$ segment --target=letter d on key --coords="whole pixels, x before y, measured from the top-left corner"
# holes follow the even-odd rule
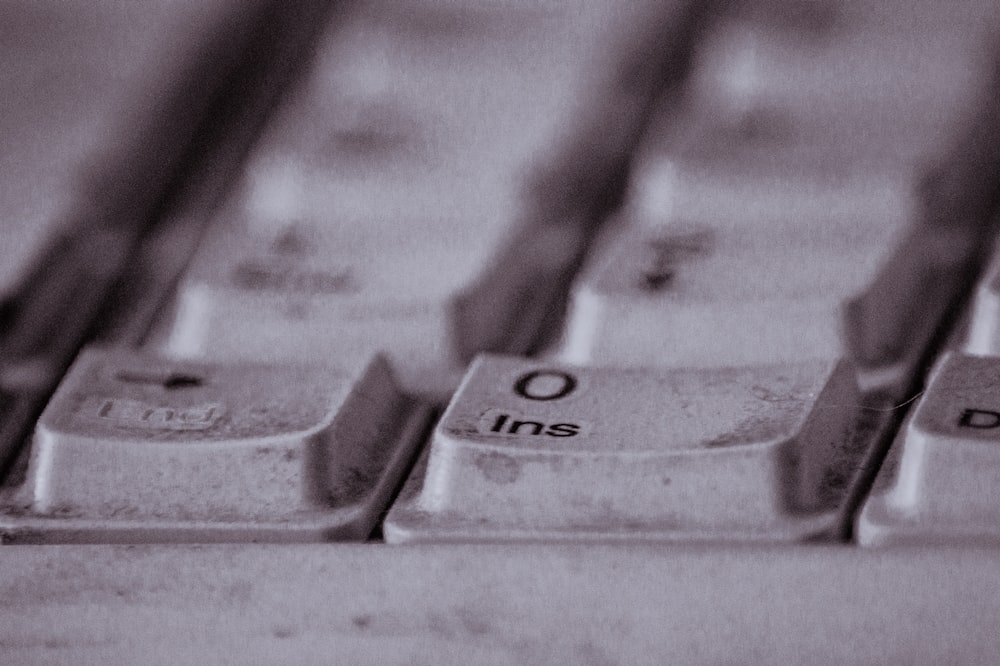
[[[1000,426],[1000,412],[986,410],[970,409],[964,409],[959,421],[959,426],[983,429],[995,428]]]

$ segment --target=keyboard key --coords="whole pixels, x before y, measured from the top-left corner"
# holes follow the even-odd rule
[[[228,229],[202,246],[202,259],[191,269],[179,293],[175,323],[164,349],[171,356],[235,362],[254,359],[273,361],[306,361],[318,357],[345,358],[389,349],[404,382],[415,389],[454,385],[460,367],[450,348],[449,297],[461,275],[474,276],[479,257],[430,241],[419,244],[389,240],[352,242],[333,225],[308,227],[294,224],[273,234],[254,234]]]
[[[424,413],[401,395],[384,360],[337,366],[216,365],[162,361],[133,352],[90,350],[80,356],[37,424],[27,480],[19,494],[23,515],[4,519],[4,529],[14,541],[24,532],[46,541],[210,541],[362,539],[368,536],[410,462]]]
[[[819,180],[797,179],[781,184],[764,179],[752,180],[708,175],[712,186],[696,185],[693,174],[668,174],[661,168],[658,183],[648,168],[625,217],[633,224],[601,247],[573,289],[563,339],[553,353],[560,360],[574,364],[717,366],[781,362],[817,358],[835,359],[842,354],[839,327],[841,301],[860,289],[875,269],[888,239],[902,223],[909,208],[907,199],[888,185],[836,187]]]
[[[952,352],[944,357],[904,429],[900,431],[880,474],[873,496],[869,498],[860,516],[857,529],[859,541],[867,546],[899,542],[966,541],[970,540],[1000,542],[1000,442],[1000,401],[997,396],[1000,388],[1000,358],[975,357]]]
[[[137,3],[95,2],[39,2],[16,0],[0,5],[0,48],[5,65],[0,75],[2,149],[0,153],[0,392],[6,396],[0,427],[0,468],[29,434],[31,424],[98,317],[143,234],[151,229],[180,173],[211,150],[223,129],[218,121],[219,105],[238,102],[242,111],[264,105],[247,83],[263,86],[269,59],[285,53],[303,37],[291,25],[316,8],[310,2],[278,19],[274,0],[153,1]],[[210,115],[216,123],[207,139],[204,124]],[[249,111],[240,119],[249,122]]]
[[[796,539],[810,537],[829,527],[843,475],[850,462],[845,452],[857,398],[850,369],[842,364],[816,362],[766,367],[714,369],[656,369],[578,368],[486,355],[474,363],[434,433],[426,460],[413,474],[384,524],[385,538],[392,542],[485,539],[550,539],[625,538],[650,539]]]

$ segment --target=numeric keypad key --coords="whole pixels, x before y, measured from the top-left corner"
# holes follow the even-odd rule
[[[74,541],[214,541],[359,539],[369,535],[411,459],[424,416],[398,389],[384,359],[360,360],[351,366],[225,365],[164,361],[133,352],[89,350],[78,359],[37,424],[26,482],[9,502],[0,527],[9,540]]]
[[[764,367],[712,369],[642,369],[578,368],[487,355],[474,364],[435,431],[426,459],[413,475],[383,526],[388,541],[533,538],[744,539],[798,539],[828,528],[850,465],[849,442],[857,400],[852,373],[845,364],[814,362]]]

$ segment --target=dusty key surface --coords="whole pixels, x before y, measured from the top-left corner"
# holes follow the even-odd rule
[[[0,523],[8,539],[55,541],[202,540],[290,540],[367,537],[412,454],[420,413],[399,392],[383,359],[360,360],[353,366],[317,366],[215,365],[165,361],[134,353],[89,350],[74,365],[37,425],[27,480]]]
[[[247,229],[234,220],[231,227],[213,235],[202,248],[201,258],[188,275],[180,291],[175,325],[164,349],[170,356],[234,362],[245,360],[305,362],[320,353],[344,358],[387,350],[405,383],[416,390],[453,385],[460,366],[451,349],[450,299],[457,281],[474,276],[484,257],[446,242],[423,240],[366,227],[359,233],[347,224],[290,222],[260,231]]]
[[[692,89],[681,114],[672,109],[654,120],[637,160],[621,221],[635,230],[596,249],[588,270],[575,285],[564,335],[554,354],[561,360],[581,364],[723,365],[838,356],[843,352],[839,334],[842,302],[865,288],[915,213],[912,171],[942,144],[944,108],[958,100],[968,100],[979,71],[960,56],[963,50],[929,43],[923,50],[885,28],[886,22],[856,15],[857,7],[826,5],[820,22],[795,24],[791,14],[756,21],[751,8],[714,24],[695,62]]]
[[[1000,484],[1000,358],[970,356],[954,352],[943,358],[907,425],[899,434],[884,466],[875,493],[868,500],[858,520],[859,541],[866,546],[900,542],[965,541],[1000,542],[1000,504],[997,490]]]
[[[848,367],[824,362],[766,367],[697,370],[579,368],[498,357],[482,357],[474,364],[433,435],[425,468],[417,468],[383,528],[388,541],[452,539],[626,538],[788,539],[808,536],[823,529],[831,503],[830,474],[843,460],[856,398]]]
[[[872,241],[870,254],[857,251],[857,242],[873,224],[859,215],[853,226],[839,225],[850,233],[831,243],[836,234],[817,231],[816,223],[831,224],[835,221],[807,210],[794,217],[764,219],[747,212],[721,223],[717,220],[676,218],[659,225],[626,229],[594,258],[594,267],[575,286],[564,336],[554,355],[567,363],[627,366],[658,365],[720,367],[737,364],[766,363],[837,357],[842,354],[838,325],[841,301],[859,288],[876,263],[880,245]],[[871,232],[873,241],[886,233],[881,229]]]

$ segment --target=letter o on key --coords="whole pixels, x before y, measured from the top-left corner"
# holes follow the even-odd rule
[[[560,399],[571,393],[577,387],[577,380],[573,375],[559,370],[536,370],[520,376],[514,385],[514,393],[531,400],[546,401]]]

